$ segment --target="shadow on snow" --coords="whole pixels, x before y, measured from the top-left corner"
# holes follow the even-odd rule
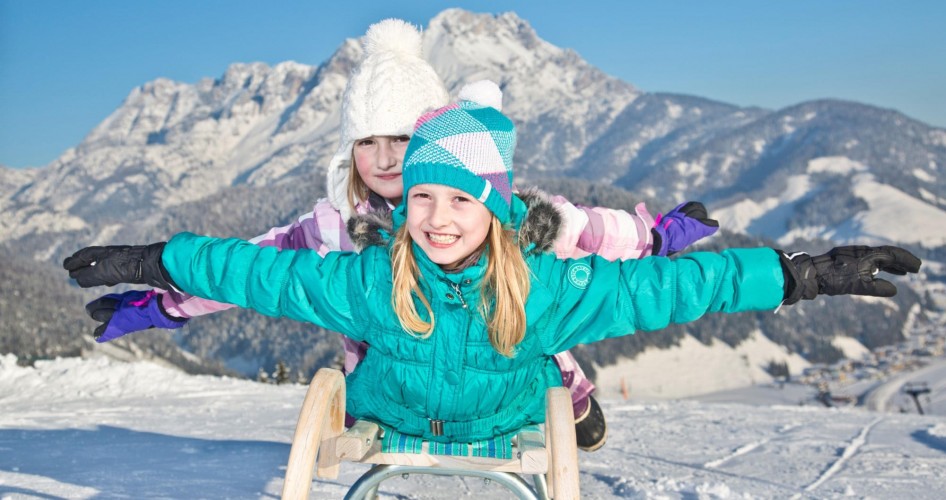
[[[929,430],[917,430],[911,433],[911,437],[917,442],[939,451],[946,452],[946,437],[938,436],[930,434]]]
[[[245,496],[249,493],[263,494],[267,483],[284,476],[290,444],[262,441],[209,440],[138,431],[110,426],[102,426],[94,429],[31,430],[0,430],[0,471],[47,477],[65,484],[93,488],[101,492],[100,497],[124,496],[185,498],[211,491],[218,497]],[[39,491],[18,491],[42,498],[46,497]]]

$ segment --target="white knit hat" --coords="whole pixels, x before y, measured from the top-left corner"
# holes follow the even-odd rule
[[[397,19],[387,19],[370,26],[363,39],[364,58],[355,70],[343,94],[339,147],[329,166],[327,174],[327,190],[329,200],[346,221],[351,215],[347,195],[350,174],[352,149],[356,140],[371,136],[390,136],[411,135],[416,121],[425,112],[445,105],[449,100],[449,95],[442,81],[431,66],[422,58],[422,40],[419,30],[407,22]]]

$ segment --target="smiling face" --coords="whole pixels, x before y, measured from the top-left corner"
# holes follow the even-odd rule
[[[487,207],[464,191],[440,184],[420,184],[412,187],[408,194],[407,203],[407,225],[409,234],[433,262],[447,269],[454,268],[483,244],[489,231],[492,214]]]
[[[357,171],[361,179],[368,189],[376,193],[396,205],[401,201],[403,192],[403,183],[401,175],[402,163],[410,138],[406,136],[372,136],[355,141],[353,148],[353,155]]]

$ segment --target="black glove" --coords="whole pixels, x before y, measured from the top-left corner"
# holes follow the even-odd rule
[[[64,260],[63,266],[69,273],[70,277],[76,280],[80,287],[86,288],[100,285],[113,286],[120,283],[139,284],[147,284],[153,287],[168,290],[173,287],[173,283],[163,266],[161,258],[165,242],[148,245],[92,247],[83,248]]]
[[[866,246],[847,246],[834,248],[824,255],[813,257],[805,253],[791,253],[779,252],[786,279],[784,304],[793,304],[803,299],[810,300],[819,295],[862,295],[884,297],[893,297],[897,292],[896,286],[888,281],[874,277],[880,271],[901,275],[918,272],[922,261],[906,250],[895,246],[870,247]]]

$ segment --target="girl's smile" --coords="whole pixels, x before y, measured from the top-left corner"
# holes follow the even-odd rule
[[[433,246],[439,248],[447,248],[458,240],[460,236],[454,235],[441,234],[433,233],[426,233],[427,237],[430,241]]]
[[[407,221],[408,232],[415,243],[420,246],[432,261],[446,268],[454,267],[478,249],[484,242],[488,233],[492,214],[485,205],[461,190],[440,184],[422,184],[412,187],[408,194]]]

